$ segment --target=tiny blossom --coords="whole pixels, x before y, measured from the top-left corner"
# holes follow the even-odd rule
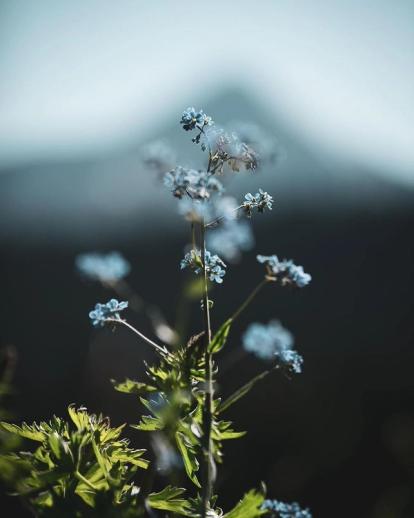
[[[241,252],[250,250],[254,245],[254,239],[250,224],[245,221],[231,220],[225,220],[223,224],[208,235],[207,240],[209,248],[223,256],[227,260],[231,262],[237,261],[240,258]]]
[[[212,174],[205,171],[184,168],[184,167],[179,166],[164,175],[164,185],[171,190],[174,196],[181,199],[183,197],[187,195],[193,199],[209,199],[213,193],[220,193],[223,191],[223,187],[220,181],[215,178]]]
[[[155,454],[157,470],[162,473],[166,474],[170,472],[176,468],[182,467],[182,461],[180,456],[176,452],[164,434],[156,433],[153,437],[151,442]]]
[[[188,107],[183,113],[180,122],[182,125],[184,130],[189,131],[193,130],[197,126],[201,126],[210,125],[213,123],[212,118],[204,114],[203,110],[196,111],[194,107]]]
[[[256,208],[261,214],[266,208],[272,211],[273,197],[266,192],[259,188],[259,192],[254,195],[250,193],[246,193],[244,202],[242,203],[242,207],[249,217],[251,217],[253,209]]]
[[[164,173],[172,167],[176,160],[176,155],[173,149],[168,144],[168,143],[162,140],[156,140],[151,142],[150,142],[142,149],[141,154],[142,163],[147,167],[159,173]]]
[[[125,277],[130,271],[130,264],[120,253],[115,251],[107,254],[91,253],[81,254],[76,257],[75,264],[80,274],[92,280],[97,280],[103,282],[111,282],[118,281]]]
[[[187,220],[194,222],[208,221],[214,218],[214,209],[212,203],[206,203],[202,200],[192,199],[187,197],[179,200],[178,203],[178,210],[179,214],[183,215]]]
[[[294,502],[290,504],[275,500],[265,500],[262,506],[262,509],[270,511],[272,518],[312,518],[309,508],[301,509],[298,503]]]
[[[231,125],[235,130],[242,141],[257,151],[260,156],[260,162],[271,163],[269,164],[275,163],[281,154],[280,146],[276,139],[260,126],[250,122],[246,122],[234,121]]]
[[[215,126],[206,128],[203,134],[208,147],[212,152],[211,166],[213,171],[222,172],[225,164],[229,166],[232,171],[239,171],[243,168],[247,170],[255,170],[258,165],[258,155],[250,146],[240,140],[237,134],[233,132],[228,132],[221,128]]]
[[[96,304],[94,309],[89,314],[89,318],[91,319],[93,327],[103,327],[108,319],[115,319],[120,320],[120,316],[119,312],[127,308],[128,306],[128,301],[120,302],[116,299],[112,299],[105,304],[99,303]]]
[[[269,275],[279,282],[283,285],[293,284],[300,288],[306,286],[311,280],[311,275],[304,272],[303,267],[299,265],[295,265],[293,261],[284,259],[281,262],[276,255],[269,256],[257,255],[257,259],[259,263],[265,264]]]
[[[294,342],[293,335],[281,325],[279,321],[273,320],[267,325],[256,323],[251,324],[247,329],[243,336],[243,346],[246,351],[251,352],[260,358],[266,360],[270,360],[276,358],[290,367],[293,372],[300,373],[303,360],[301,356],[293,349]]]
[[[223,282],[223,278],[226,272],[226,264],[222,261],[218,255],[214,254],[207,250],[205,252],[206,271],[210,281],[220,284]],[[189,268],[197,274],[201,273],[203,269],[202,255],[200,250],[191,250],[190,252],[186,253],[184,259],[181,260],[180,267],[182,269]]]

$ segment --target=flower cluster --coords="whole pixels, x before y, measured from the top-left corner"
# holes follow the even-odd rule
[[[92,280],[96,280],[102,282],[115,282],[120,280],[126,276],[130,271],[130,264],[120,253],[115,251],[107,254],[91,253],[81,254],[76,257],[75,263],[77,269],[81,275]]]
[[[215,126],[207,128],[204,134],[207,146],[211,151],[211,167],[214,172],[223,172],[224,165],[226,164],[234,171],[240,171],[241,169],[254,170],[258,167],[259,158],[257,154],[249,145],[242,141],[236,133],[227,131],[222,128]],[[204,144],[203,149],[207,148]]]
[[[164,179],[165,186],[170,189],[174,196],[180,199],[187,195],[192,199],[198,199],[202,200],[209,199],[213,193],[220,193],[224,190],[221,182],[210,173],[204,171],[189,169],[179,166],[173,170],[165,174]]]
[[[168,144],[168,143],[162,140],[156,140],[148,143],[141,151],[141,159],[143,164],[150,169],[158,173],[163,174],[167,171],[172,168],[176,160],[176,155],[173,149]]]
[[[250,250],[254,245],[254,239],[250,224],[245,221],[241,221],[234,219],[225,219],[224,224],[209,235],[207,239],[207,243],[210,248],[224,257],[227,261],[234,262],[240,259],[241,252]]]
[[[116,299],[112,299],[105,304],[97,303],[94,309],[89,314],[89,318],[91,319],[93,327],[103,327],[108,319],[115,319],[120,320],[120,316],[119,312],[127,308],[129,303],[125,301],[120,302]]]
[[[276,139],[264,129],[256,124],[249,122],[233,121],[232,126],[241,140],[251,147],[256,150],[260,157],[260,163],[274,164],[280,157],[282,151]]]
[[[266,208],[272,211],[273,197],[266,192],[259,188],[259,192],[254,195],[250,193],[245,194],[245,199],[242,205],[243,210],[245,211],[248,217],[251,217],[253,209],[257,209],[258,212],[263,213]]]
[[[295,265],[293,261],[284,259],[281,262],[276,255],[267,256],[259,255],[257,257],[258,262],[266,265],[268,276],[279,282],[283,285],[293,284],[300,288],[308,285],[311,280],[311,275],[304,272],[303,267],[299,265]]]
[[[258,323],[254,323],[249,326],[243,336],[243,346],[246,351],[251,352],[260,358],[266,360],[277,359],[284,364],[288,365],[293,372],[297,373],[301,373],[301,366],[303,362],[303,358],[293,349],[294,341],[292,334],[277,321],[270,321],[268,325]]]
[[[190,131],[197,127],[201,128],[205,126],[213,124],[211,117],[207,116],[202,110],[196,111],[194,107],[188,107],[183,113],[180,122],[182,125],[184,130]]]
[[[206,271],[210,281],[220,284],[223,282],[223,278],[226,272],[226,264],[222,261],[218,255],[214,254],[207,250],[206,249],[205,254]],[[186,253],[180,264],[181,269],[189,268],[197,274],[201,273],[203,270],[203,264],[201,250],[191,250],[190,252]]]
[[[265,500],[262,506],[262,509],[270,511],[272,514],[272,518],[312,518],[312,516],[309,509],[301,509],[298,503],[295,502],[290,504],[275,500]]]

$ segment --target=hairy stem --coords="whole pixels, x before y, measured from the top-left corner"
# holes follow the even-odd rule
[[[213,363],[212,354],[208,352],[208,347],[212,339],[208,293],[207,268],[205,257],[206,253],[204,220],[201,225],[201,250],[203,267],[204,283],[203,304],[205,335],[205,352],[206,378],[205,398],[203,412],[203,433],[202,446],[203,452],[202,483],[202,518],[206,517],[208,512],[213,491],[214,477],[214,462],[212,450],[212,439],[211,439],[213,420],[213,399],[214,395],[213,376]]]
[[[246,308],[252,301],[262,288],[267,282],[271,282],[266,278],[265,278],[256,286],[250,294],[245,300],[233,314],[230,318],[234,321]]]
[[[107,322],[113,323],[118,325],[122,325],[126,327],[137,335],[143,340],[154,348],[163,355],[169,354],[168,353],[168,351],[165,346],[163,347],[157,344],[143,334],[131,325],[126,321],[121,319],[112,318],[108,318],[104,321]]]

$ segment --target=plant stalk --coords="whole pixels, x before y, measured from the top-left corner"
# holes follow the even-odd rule
[[[252,301],[262,288],[262,287],[270,281],[266,278],[265,278],[256,286],[250,294],[245,300],[233,314],[230,318],[234,321],[246,308]]]
[[[212,354],[207,351],[212,338],[208,292],[207,267],[205,258],[206,252],[204,219],[201,226],[201,250],[203,267],[204,283],[203,304],[205,335],[205,355],[206,381],[205,396],[203,412],[203,438],[202,442],[203,456],[202,487],[202,518],[206,518],[208,512],[213,491],[214,479],[214,461],[212,449],[212,441],[211,437],[213,422],[213,399],[214,395],[213,376],[213,363]]]

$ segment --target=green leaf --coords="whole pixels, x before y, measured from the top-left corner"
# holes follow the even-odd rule
[[[147,384],[126,378],[124,382],[118,382],[112,379],[111,382],[113,385],[115,390],[124,393],[142,395],[146,394],[149,392],[156,392],[157,388]]]
[[[232,318],[230,318],[224,322],[212,339],[208,347],[208,351],[213,354],[219,352],[224,346],[227,340],[230,329],[232,322]]]
[[[197,487],[201,487],[196,474],[199,468],[199,464],[193,449],[190,443],[186,439],[185,435],[180,432],[176,432],[175,436],[177,445],[183,459],[184,465],[186,472],[190,479]]]
[[[181,514],[185,516],[190,516],[188,512],[191,506],[190,506],[189,502],[182,498],[176,498],[182,495],[186,490],[182,488],[175,488],[171,486],[168,486],[161,491],[156,493],[152,493],[148,496],[147,500],[150,506],[155,509],[173,512]]]
[[[43,442],[46,436],[44,432],[36,425],[29,425],[23,422],[21,427],[13,424],[4,422],[0,422],[0,428],[6,431],[19,436],[25,438],[36,441]]]
[[[164,427],[163,423],[157,418],[156,417],[148,416],[142,416],[141,419],[140,423],[137,425],[131,425],[132,428],[144,431],[151,431],[162,430]]]
[[[256,383],[266,377],[271,371],[268,370],[263,372],[255,377],[237,390],[222,403],[218,406],[217,412],[220,413],[227,409],[233,404],[246,395],[253,387]]]
[[[256,490],[252,490],[245,494],[243,498],[230,512],[225,514],[223,518],[255,518],[260,516],[266,513],[266,510],[261,509],[264,499],[264,495]]]

